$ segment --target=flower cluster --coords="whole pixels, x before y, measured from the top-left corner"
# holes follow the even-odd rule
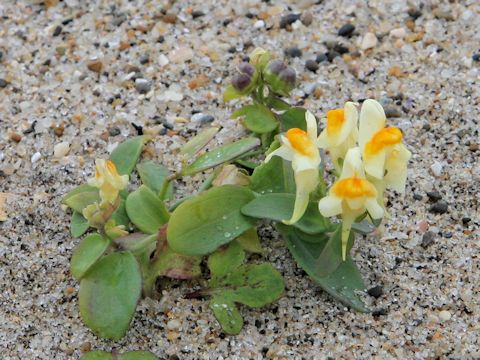
[[[325,128],[317,139],[317,124],[315,118],[310,112],[306,112],[307,131],[297,128],[289,129],[285,135],[280,135],[281,146],[266,157],[267,162],[275,155],[292,162],[296,186],[296,199],[292,219],[284,220],[284,224],[294,224],[302,217],[307,207],[310,193],[316,189],[319,181],[319,167],[321,160],[319,149],[326,149],[330,154],[335,168],[340,175],[328,192],[319,202],[319,212],[326,217],[342,215],[342,256],[345,261],[348,240],[351,228],[356,219],[367,213],[371,219],[381,219],[385,213],[383,201],[383,194],[386,188],[391,188],[403,193],[405,187],[407,164],[411,155],[402,142],[402,132],[396,127],[386,127],[386,118],[383,108],[377,101],[369,99],[362,104],[360,115],[358,117],[357,105],[348,101],[342,109],[328,110],[325,122]]]

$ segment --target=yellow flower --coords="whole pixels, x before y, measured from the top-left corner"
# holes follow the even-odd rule
[[[117,225],[114,219],[109,219],[106,223],[104,227],[105,232],[110,239],[115,239],[121,237],[127,236],[129,233],[125,230],[125,226],[123,225]]]
[[[385,127],[386,123],[386,117],[383,108],[377,101],[369,99],[364,102],[360,113],[359,136],[359,144],[365,166],[365,172],[370,176],[376,180],[381,180],[384,187],[390,187],[399,192],[403,192],[405,188],[407,173],[407,164],[411,154],[402,142],[403,135],[399,129],[394,127]]]
[[[373,219],[380,219],[383,215],[383,208],[377,203],[377,191],[374,185],[366,179],[359,147],[348,150],[346,155],[342,171],[340,178],[336,181],[330,189],[328,195],[319,201],[319,209],[321,214],[326,217],[342,215],[342,256],[344,261],[346,258],[346,253],[351,227],[357,217],[367,211]]]
[[[128,183],[128,175],[124,175],[120,176],[117,171],[115,164],[110,160],[96,159],[96,166],[95,177],[87,180],[88,184],[99,189],[100,198],[104,201],[106,201],[112,204],[114,203],[118,196],[119,191],[124,189]]]
[[[326,118],[326,127],[319,136],[317,142],[318,146],[323,149],[327,149],[330,153],[335,169],[339,172],[341,171],[341,167],[339,163],[339,159],[344,159],[346,154],[349,149],[355,146],[358,135],[357,122],[358,124],[358,112],[354,102],[347,102],[343,109],[328,110]]]
[[[294,173],[296,188],[296,196],[293,215],[290,220],[284,220],[284,224],[294,224],[302,217],[308,205],[309,195],[318,186],[319,180],[318,169],[321,161],[319,151],[316,145],[317,131],[317,123],[313,114],[307,111],[305,115],[307,126],[307,131],[297,128],[289,129],[285,135],[280,136],[281,146],[277,149],[268,155],[265,161],[267,162],[274,156],[278,156],[288,161],[292,161],[292,166]]]

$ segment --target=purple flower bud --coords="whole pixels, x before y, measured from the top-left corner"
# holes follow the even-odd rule
[[[277,75],[282,71],[286,69],[286,66],[284,62],[280,60],[274,60],[269,63],[268,68],[269,72],[270,72],[273,74]]]
[[[251,78],[248,74],[242,73],[243,74],[238,74],[232,77],[232,85],[237,91],[241,92],[245,90],[250,84],[251,80]]]
[[[288,87],[292,88],[295,86],[296,78],[296,74],[295,70],[291,67],[288,67],[286,68],[280,72],[279,77]]]
[[[255,72],[255,68],[250,64],[246,62],[242,62],[238,67],[238,69],[240,72],[240,73],[249,75],[251,77],[253,76]]]

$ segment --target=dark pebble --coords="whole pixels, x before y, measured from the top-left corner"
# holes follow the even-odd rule
[[[384,110],[385,110],[385,114],[387,118],[397,118],[402,116],[402,114],[400,110],[396,107],[392,106],[386,106]]]
[[[169,356],[168,359],[169,360],[180,360],[179,356],[175,354],[173,354]]]
[[[436,202],[442,199],[442,195],[437,191],[431,191],[426,193],[430,201],[431,200],[432,202]]]
[[[383,295],[383,287],[379,285],[376,286],[371,288],[367,291],[369,295],[375,298],[378,298]]]
[[[332,49],[340,54],[344,54],[349,52],[349,49],[345,46],[339,43],[336,43]]]
[[[119,128],[117,127],[113,127],[109,129],[109,135],[111,136],[115,136],[120,135],[121,132]]]
[[[372,316],[384,316],[388,314],[388,309],[386,308],[383,308],[376,310],[372,312]]]
[[[422,127],[422,129],[426,131],[430,131],[431,129],[431,125],[429,124],[424,124]]]
[[[9,83],[4,79],[0,79],[0,88],[5,88]]]
[[[199,121],[201,125],[210,123],[214,121],[214,116],[207,114],[199,118]]]
[[[193,19],[195,19],[201,17],[205,15],[205,13],[201,11],[193,11],[192,14],[191,13]]]
[[[142,134],[143,136],[143,127],[140,125],[138,125],[132,122],[131,124],[137,132],[137,135],[141,136]]]
[[[310,71],[315,72],[317,71],[319,67],[318,63],[314,60],[307,60],[305,64],[306,69],[308,69]]]
[[[435,234],[433,232],[429,231],[427,231],[423,236],[422,238],[421,247],[425,249],[427,248],[434,243],[435,238]]]
[[[471,218],[467,217],[463,217],[462,220],[463,225],[467,225],[471,220]]]
[[[228,51],[228,52],[232,54],[235,53],[236,53],[236,47],[233,46],[229,48]]]
[[[473,55],[472,58],[474,61],[480,61],[480,53],[477,53]]]
[[[4,55],[3,51],[0,51],[0,61],[2,61]]]
[[[438,201],[429,208],[429,212],[437,214],[443,214],[447,212],[448,210],[448,205],[446,202],[442,201]]]
[[[54,38],[55,37],[60,35],[62,31],[62,27],[61,26],[57,26],[54,31],[53,34]]]
[[[73,22],[74,19],[73,18],[69,18],[67,19],[66,19],[62,21],[62,25],[64,25],[64,26],[69,24],[69,23]]]
[[[452,232],[446,232],[443,236],[444,238],[449,239],[453,237],[453,236]]]
[[[413,8],[412,8],[408,10],[408,15],[414,20],[415,20],[422,16],[422,14],[420,10]]]
[[[297,57],[301,57],[302,55],[302,51],[297,47],[289,47],[284,50],[284,52],[285,56],[293,58]]]
[[[279,27],[281,28],[285,28],[301,18],[301,14],[289,14],[284,16],[280,19]]]
[[[326,55],[329,61],[331,62],[337,57],[341,55],[338,52],[334,51],[329,51],[324,55]]]
[[[320,63],[328,60],[328,58],[326,54],[318,54],[315,61],[318,63]]]
[[[160,129],[159,134],[160,135],[166,135],[167,133],[167,129],[164,127]]]
[[[422,200],[423,196],[422,198],[422,195],[414,193],[413,195],[413,199],[418,201]]]
[[[340,36],[347,37],[351,36],[355,29],[355,26],[349,23],[348,23],[344,25],[338,30],[338,35]]]
[[[165,41],[165,37],[162,35],[161,35],[157,38],[157,42],[159,43],[163,43]]]
[[[150,59],[149,60],[149,56],[148,54],[144,54],[140,56],[139,60],[140,64],[142,64],[143,65],[148,63]]]

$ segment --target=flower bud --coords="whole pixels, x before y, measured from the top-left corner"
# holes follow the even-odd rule
[[[287,96],[291,90],[295,87],[296,79],[296,74],[294,69],[285,65],[285,63],[280,60],[272,60],[268,65],[263,75],[265,80],[273,92],[282,95]]]
[[[246,62],[242,62],[238,67],[238,69],[240,72],[240,73],[249,75],[252,78],[255,72],[255,68],[250,64]]]
[[[238,92],[243,93],[248,92],[248,90],[251,84],[251,78],[252,77],[247,74],[244,73],[240,74],[236,74],[232,79],[232,85]]]
[[[279,77],[285,84],[288,89],[288,92],[292,90],[295,86],[296,82],[296,74],[295,70],[291,67],[287,67],[287,68],[280,72]]]
[[[268,65],[268,71],[273,74],[278,75],[279,75],[281,71],[283,71],[287,67],[283,61],[279,60],[272,60]]]

